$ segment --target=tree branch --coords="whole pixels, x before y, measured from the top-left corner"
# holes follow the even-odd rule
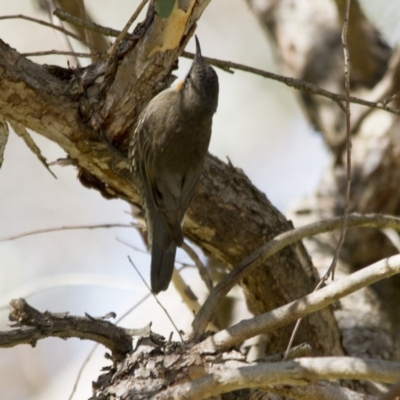
[[[39,161],[54,178],[57,179],[56,175],[53,172],[50,168],[45,157],[42,154],[40,148],[36,144],[25,128],[25,127],[20,124],[11,122],[10,124],[15,133],[21,138],[32,153],[36,156]]]
[[[341,36],[344,58],[344,62],[345,100],[346,151],[346,185],[345,200],[343,216],[343,224],[341,230],[339,239],[332,262],[327,272],[322,279],[326,280],[331,274],[333,280],[336,266],[346,235],[349,213],[349,207],[351,184],[352,175],[351,152],[352,145],[351,134],[351,124],[350,117],[351,119],[350,104],[350,68],[349,61],[350,61],[347,37],[350,9],[351,0],[345,0],[345,6],[343,26]]]
[[[44,51],[30,52],[22,53],[20,54],[26,57],[32,57],[41,56],[54,55],[71,56],[85,58],[91,58],[93,54],[95,54],[98,59],[103,59],[106,57],[98,52],[92,54],[90,53],[81,53],[73,51],[47,50],[49,51]]]
[[[396,382],[400,373],[400,362],[366,359],[351,357],[328,357],[320,358],[302,358],[287,362],[275,363],[266,363],[235,369],[223,369],[189,382],[174,386],[152,397],[153,400],[170,400],[190,397],[191,400],[200,400],[237,390],[264,388],[269,386],[288,385],[297,386],[308,385],[323,379],[351,379],[355,380],[368,379],[389,383]]]
[[[70,316],[66,313],[58,314],[47,312],[42,313],[30,306],[22,299],[10,300],[10,311],[9,320],[18,322],[12,330],[0,332],[0,347],[4,348],[13,347],[22,344],[29,344],[34,347],[37,341],[49,337],[70,338],[74,337],[86,340],[91,340],[101,344],[111,350],[115,358],[121,358],[128,352],[132,350],[132,332],[116,326],[106,320],[89,317]]]
[[[335,301],[351,293],[376,282],[390,277],[396,274],[400,273],[400,254],[380,261],[330,285],[291,303],[269,312],[241,322],[225,330],[218,332],[192,348],[192,352],[207,353],[212,353],[235,346],[247,339],[262,333],[264,334],[275,330],[294,321],[329,305]]]
[[[332,92],[324,89],[317,85],[307,80],[293,78],[263,70],[242,64],[208,57],[204,57],[205,60],[212,65],[222,69],[227,72],[229,72],[233,69],[246,72],[282,83],[288,86],[307,94],[315,95],[327,98],[335,102],[344,112],[344,106],[343,104],[346,100],[346,95]],[[375,102],[363,99],[353,96],[349,96],[348,99],[350,103],[357,104],[374,109],[380,109],[396,115],[400,115],[400,109],[391,107],[388,106],[389,102],[385,103],[380,101]],[[195,54],[184,51],[181,55],[192,60]]]
[[[79,36],[65,29],[64,28],[45,21],[27,16],[20,14],[16,15],[14,15],[0,16],[0,20],[15,19],[21,19],[33,22],[44,26],[49,27],[60,32],[73,38],[79,41],[85,45],[90,49],[95,50],[86,40]]]
[[[199,312],[196,316],[192,324],[193,329],[190,336],[199,339],[203,333],[207,324],[210,320],[217,306],[235,284],[239,283],[247,274],[267,260],[267,259],[288,246],[307,237],[308,237],[342,228],[343,222],[342,216],[327,220],[314,223],[280,234],[253,252],[240,262],[214,289],[208,297]],[[383,228],[391,228],[400,232],[400,218],[373,214],[367,215],[351,214],[348,220],[348,227]]]
[[[97,24],[93,22],[82,19],[70,14],[62,9],[57,8],[53,13],[56,16],[61,20],[69,23],[75,26],[95,32],[106,36],[117,37],[122,31],[117,30]],[[135,36],[127,33],[126,38],[128,40],[135,40],[139,38]]]
[[[111,56],[116,54],[118,47],[122,41],[127,35],[129,29],[133,23],[137,18],[144,7],[148,1],[149,0],[142,0],[141,2],[128,21],[125,25],[123,29],[118,35],[115,41],[111,47],[108,51],[108,52]]]
[[[84,225],[60,226],[62,227],[47,228],[28,231],[22,233],[4,237],[0,237],[0,242],[10,241],[33,235],[60,231],[71,230],[87,230],[98,229],[121,228],[136,228],[135,224],[124,224],[113,223],[109,224]]]

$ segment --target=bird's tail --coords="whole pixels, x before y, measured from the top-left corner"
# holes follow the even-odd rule
[[[151,270],[151,286],[153,293],[158,293],[163,290],[167,289],[172,277],[174,267],[176,251],[176,246],[172,240],[162,218],[158,213],[154,213],[152,223],[152,247]]]

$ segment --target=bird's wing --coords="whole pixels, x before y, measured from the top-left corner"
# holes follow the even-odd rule
[[[156,180],[152,186],[153,197],[157,208],[163,219],[173,239],[174,243],[180,246],[183,241],[182,230],[181,225],[186,212],[195,191],[200,174],[198,171],[190,170],[183,176],[174,175],[164,176]]]
[[[143,186],[142,190],[153,204],[155,210],[161,217],[174,243],[179,246],[183,243],[183,237],[181,227],[181,223],[183,216],[180,210],[181,198],[181,186],[182,178],[178,176],[174,176],[170,174],[163,168],[156,167],[155,156],[156,153],[154,140],[153,136],[154,132],[154,128],[151,123],[152,120],[151,115],[154,111],[151,107],[143,113],[139,120],[136,132],[137,136],[136,140],[137,146],[137,171]],[[154,236],[154,231],[151,236]]]
[[[182,197],[181,206],[185,213],[192,199],[194,194],[201,174],[201,169],[200,171],[196,170],[197,171],[189,171],[184,178],[182,192]]]

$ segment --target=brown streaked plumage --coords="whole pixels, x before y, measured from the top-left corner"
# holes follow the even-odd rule
[[[151,249],[151,287],[154,294],[167,289],[172,276],[177,246],[181,246],[183,242],[182,221],[192,198],[202,170],[207,152],[211,134],[212,118],[217,108],[219,87],[216,72],[202,59],[199,42],[196,36],[196,56],[187,77],[176,86],[165,90],[152,99],[141,113],[130,143],[129,157],[132,175],[138,186],[146,219],[149,245]]]

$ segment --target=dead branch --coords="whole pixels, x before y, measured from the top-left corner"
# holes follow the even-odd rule
[[[123,357],[126,353],[132,350],[132,332],[116,326],[110,322],[100,318],[71,316],[66,313],[52,313],[47,311],[43,313],[28,305],[24,299],[10,300],[10,311],[9,320],[16,322],[11,330],[0,332],[0,347],[4,348],[13,347],[22,344],[29,344],[34,347],[37,341],[48,337],[71,338],[73,337],[85,340],[91,340],[103,345],[112,351],[114,357],[119,358]]]

